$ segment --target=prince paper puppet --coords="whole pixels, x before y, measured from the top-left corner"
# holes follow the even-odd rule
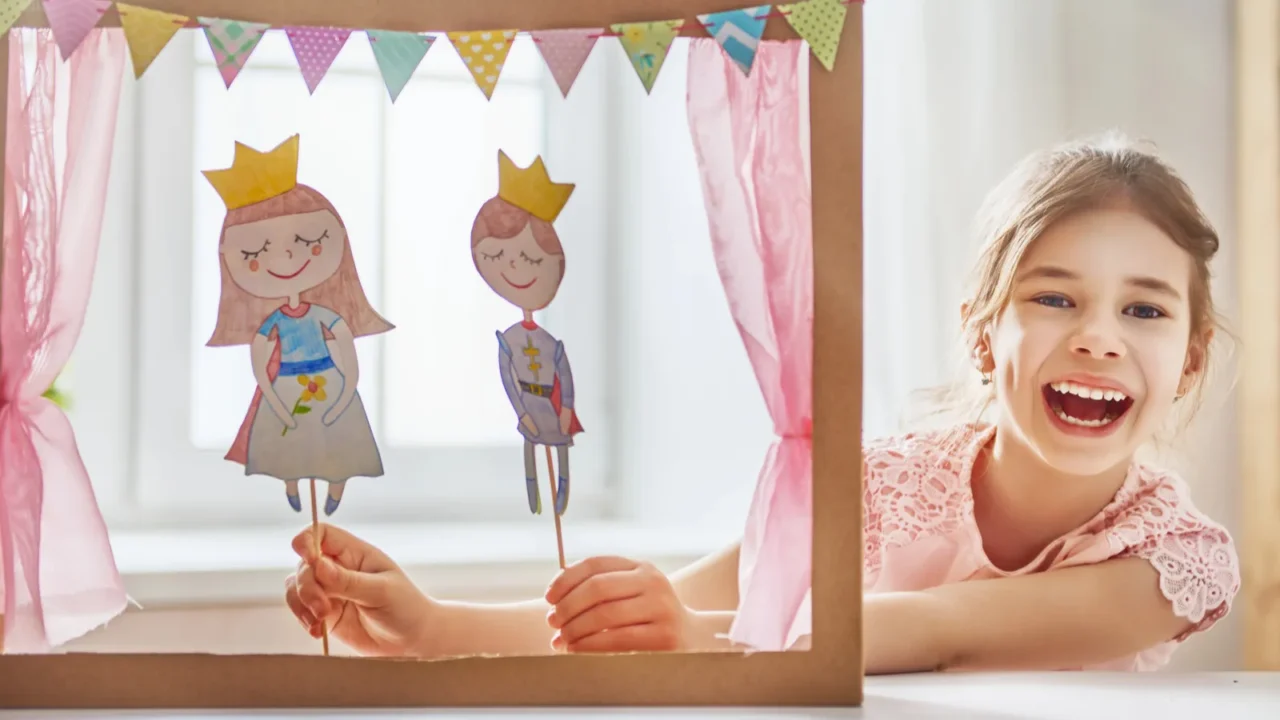
[[[575,185],[553,183],[539,157],[527,168],[517,167],[505,153],[499,151],[499,187],[497,195],[481,205],[471,231],[472,257],[479,274],[495,293],[524,312],[522,320],[497,334],[499,370],[504,389],[517,418],[517,428],[524,438],[524,466],[530,512],[540,515],[542,506],[536,468],[535,445],[548,447],[556,449],[558,464],[554,501],[557,518],[565,513],[569,497],[569,451],[575,435],[583,430],[575,412],[573,376],[564,344],[534,321],[534,313],[548,306],[556,295],[565,273],[565,254],[553,224],[572,193]]]

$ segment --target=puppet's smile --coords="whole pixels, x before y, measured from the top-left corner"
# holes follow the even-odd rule
[[[310,260],[307,260],[298,270],[291,274],[285,275],[278,274],[268,269],[268,273],[274,277],[281,279],[291,279],[299,275],[310,264]]]
[[[519,289],[526,289],[532,286],[536,281],[538,277],[534,277],[529,283],[522,285],[513,282],[508,278],[504,274],[500,273],[504,280],[505,281],[514,288]]]

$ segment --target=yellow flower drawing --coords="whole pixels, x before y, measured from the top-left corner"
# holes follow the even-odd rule
[[[327,381],[325,377],[319,376],[297,375],[297,381],[303,388],[301,394],[290,413],[291,418],[311,412],[311,408],[305,404],[313,400],[323,402],[328,398],[324,387]],[[288,429],[287,425],[282,432],[281,436],[287,435]]]
[[[312,400],[325,401],[327,397],[324,387],[327,381],[325,377],[319,376],[312,378],[307,375],[298,375],[298,383],[304,387],[300,400],[303,402],[308,402]]]

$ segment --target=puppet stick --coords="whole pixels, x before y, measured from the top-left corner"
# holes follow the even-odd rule
[[[318,563],[321,557],[321,543],[318,518],[317,501],[317,487],[315,478],[310,478],[311,513],[315,555]],[[323,652],[324,656],[329,656],[329,642],[327,622],[322,619],[322,636]]]
[[[545,452],[549,476],[549,483],[551,487],[552,505],[552,509],[555,525],[559,558],[559,566],[561,570],[565,569],[566,565],[561,520],[560,515],[555,512],[556,504],[557,500],[556,495],[556,475],[550,446],[544,445]]]

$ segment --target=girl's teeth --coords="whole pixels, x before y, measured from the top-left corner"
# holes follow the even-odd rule
[[[1093,388],[1070,382],[1057,382],[1050,385],[1056,392],[1076,395],[1083,398],[1095,400],[1120,401],[1126,399],[1126,395],[1118,391]]]
[[[1105,418],[1101,420],[1088,420],[1078,419],[1070,416],[1058,409],[1056,412],[1057,416],[1065,422],[1072,425],[1084,427],[1102,427],[1112,422],[1115,418]]]

